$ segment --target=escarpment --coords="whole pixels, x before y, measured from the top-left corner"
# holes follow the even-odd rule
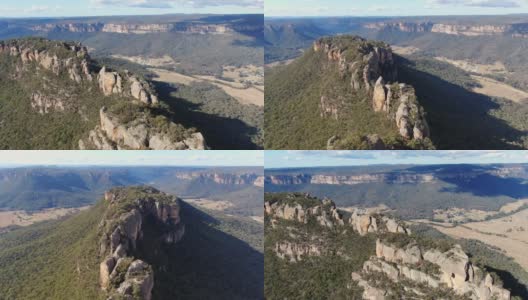
[[[528,24],[524,23],[504,24],[479,24],[481,25],[469,24],[441,23],[429,22],[422,22],[403,21],[399,22],[386,22],[368,23],[363,25],[364,28],[368,29],[390,31],[398,31],[412,33],[425,33],[429,32],[460,36],[474,37],[483,36],[509,36],[515,38],[528,38]]]
[[[175,178],[182,180],[197,180],[203,182],[211,181],[218,184],[223,185],[251,185],[263,187],[264,185],[264,177],[256,173],[246,173],[238,174],[218,173],[187,172],[183,173],[179,173],[175,174]]]
[[[264,206],[266,224],[269,236],[274,237],[267,239],[268,251],[279,259],[290,264],[303,262],[303,266],[318,265],[318,261],[325,262],[338,258],[339,265],[344,265],[351,261],[360,263],[350,265],[345,271],[348,281],[345,288],[351,295],[373,300],[394,299],[455,299],[488,300],[495,299],[510,300],[510,291],[504,288],[499,277],[474,264],[460,246],[451,242],[434,240],[412,233],[405,223],[390,216],[359,208],[341,210],[329,199],[320,200],[307,194],[295,193],[284,194],[267,194]],[[350,243],[365,243],[361,248],[350,248]]]
[[[151,299],[155,280],[153,268],[148,262],[142,260],[140,250],[144,242],[145,228],[148,224],[157,228],[155,232],[149,231],[149,240],[154,240],[162,244],[174,244],[179,242],[184,234],[184,226],[180,218],[180,206],[179,199],[148,187],[130,187],[128,188],[116,188],[106,192],[104,197],[107,204],[107,210],[99,226],[100,243],[99,254],[101,258],[99,277],[100,286],[108,295],[109,299]],[[151,248],[156,246],[154,244],[144,245]]]
[[[429,129],[425,117],[425,113],[418,101],[413,87],[402,83],[397,82],[398,75],[396,63],[389,45],[379,42],[370,42],[359,37],[349,36],[337,36],[339,37],[323,38],[315,42],[313,46],[313,51],[324,53],[324,57],[338,68],[341,79],[348,82],[354,94],[362,95],[370,99],[372,111],[385,114],[393,123],[401,137],[408,141],[421,141],[429,137]],[[321,117],[339,120],[342,111],[346,109],[347,99],[329,95],[327,91],[323,91],[319,106],[321,113]],[[384,148],[383,143],[373,136],[369,136],[364,142],[372,148]],[[328,149],[337,149],[341,148],[339,137],[332,137],[328,142]]]
[[[88,33],[98,33],[137,34],[169,33],[173,32],[189,34],[229,34],[237,31],[248,32],[261,30],[262,27],[257,25],[237,24],[205,24],[198,22],[179,22],[157,23],[127,23],[105,22],[85,23],[77,22],[71,23],[51,23],[32,26],[27,29],[36,32],[54,33],[61,32]]]
[[[52,114],[57,118],[64,118],[69,120],[68,126],[84,127],[88,124],[94,124],[94,130],[83,129],[84,134],[72,137],[71,148],[77,145],[81,149],[103,149],[107,150],[128,149],[180,150],[193,149],[207,149],[206,143],[201,133],[173,122],[168,116],[170,111],[162,112],[168,109],[160,104],[155,90],[146,80],[128,71],[112,70],[104,66],[100,67],[88,54],[86,47],[78,43],[71,43],[34,38],[27,38],[0,42],[0,57],[6,67],[7,77],[15,83],[19,83],[28,93],[28,101],[32,110],[42,115]],[[79,124],[71,124],[72,120]]]

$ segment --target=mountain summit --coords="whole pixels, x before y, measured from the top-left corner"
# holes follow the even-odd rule
[[[158,101],[158,97],[152,86],[139,76],[125,70],[111,70],[91,59],[86,48],[78,43],[59,42],[38,38],[29,38],[0,42],[0,63],[4,71],[0,82],[1,100],[0,116],[6,120],[0,128],[0,148],[35,149],[165,149],[203,149],[207,147],[201,134],[173,122],[169,108]]]
[[[418,102],[413,86],[398,82],[397,64],[390,47],[383,42],[371,41],[355,36],[337,36],[322,38],[313,43],[313,47],[307,50],[303,56],[289,65],[271,70],[266,97],[267,111],[269,148],[351,149],[420,148],[431,148],[428,125],[425,119],[425,112]],[[299,137],[295,137],[294,133],[301,133]]]

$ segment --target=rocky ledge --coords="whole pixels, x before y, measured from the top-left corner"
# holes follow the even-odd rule
[[[153,117],[148,110],[138,110],[134,118],[130,119],[108,109],[104,106],[100,111],[100,124],[88,134],[88,138],[79,141],[79,149],[100,150],[141,149],[162,150],[204,150],[208,148],[202,134],[191,129],[186,129],[182,126],[171,122],[164,117],[160,116]]]
[[[422,245],[411,239],[402,245],[402,241],[408,240],[397,235],[392,235],[387,239],[381,238],[376,241],[376,255],[369,260],[365,262],[361,271],[352,273],[352,280],[356,281],[364,290],[363,299],[390,299],[397,295],[405,295],[405,298],[421,298],[435,294],[439,299],[510,300],[510,294],[495,277],[471,263],[468,256],[459,245],[453,245],[445,250],[440,247]],[[393,285],[381,284],[382,281],[395,283]]]
[[[148,222],[152,222],[159,230],[159,236],[153,237],[166,244],[174,244],[180,241],[184,234],[184,227],[180,218],[180,200],[173,196],[168,195],[150,187],[129,187],[127,188],[116,188],[106,192],[104,198],[108,207],[99,226],[100,242],[100,256],[102,260],[100,264],[100,286],[108,295],[108,299],[151,299],[152,291],[154,284],[154,274],[152,266],[140,258],[140,250],[144,235],[144,225]],[[148,237],[152,240],[153,236]]]
[[[403,223],[395,219],[378,214],[370,213],[363,209],[358,208],[352,211],[343,211],[338,209],[333,201],[329,199],[320,200],[307,194],[292,193],[265,202],[265,217],[269,219],[272,228],[278,228],[280,220],[292,221],[297,223],[306,224],[315,224],[322,227],[343,232],[350,231],[358,234],[364,236],[370,233],[380,234],[385,233],[397,233],[410,234],[410,230],[405,227]],[[325,244],[318,241],[318,237],[311,237],[311,241],[305,242],[296,242],[285,240],[277,242],[275,246],[275,251],[276,255],[284,259],[288,259],[293,262],[302,260],[304,257],[324,255],[327,251]],[[296,235],[291,229],[290,236]]]
[[[404,139],[421,141],[429,137],[429,128],[425,118],[425,112],[417,100],[414,88],[412,86],[397,82],[398,75],[396,63],[391,48],[383,42],[368,41],[362,38],[354,36],[337,36],[339,37],[322,38],[314,42],[313,48],[314,52],[323,52],[328,61],[336,63],[343,80],[350,80],[350,87],[357,93],[363,92],[370,97],[372,104],[372,109],[377,112],[386,114],[389,119],[393,120],[400,134]],[[339,119],[340,111],[346,99],[337,100],[323,94],[319,105],[322,117],[329,117]],[[380,144],[379,138],[368,137],[366,142],[374,148],[384,148],[384,145]],[[332,149],[339,148],[339,137],[332,137],[327,148]]]

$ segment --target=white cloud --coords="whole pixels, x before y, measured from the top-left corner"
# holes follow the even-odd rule
[[[264,0],[91,0],[91,3],[97,6],[113,6],[130,7],[153,8],[173,8],[183,6],[198,8],[226,6],[234,6],[250,8],[264,8]]]

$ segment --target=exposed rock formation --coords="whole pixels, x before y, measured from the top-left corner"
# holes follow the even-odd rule
[[[382,31],[397,31],[415,33],[420,33],[429,32],[463,36],[509,36],[517,38],[528,38],[528,24],[524,23],[508,24],[486,24],[480,25],[458,24],[451,24],[427,22],[379,22],[377,23],[370,23],[363,25],[364,28]]]
[[[336,63],[343,78],[351,78],[350,86],[356,91],[363,89],[372,97],[372,107],[374,111],[386,114],[388,118],[394,121],[400,135],[407,140],[422,140],[430,136],[423,109],[418,102],[413,87],[397,83],[397,70],[392,51],[387,44],[376,42],[369,42],[359,37],[347,36],[340,36],[331,38],[323,38],[314,42],[313,49],[317,52],[324,52],[328,60]],[[345,101],[344,99],[338,100],[333,99],[325,94],[322,94],[319,106],[321,117],[328,117],[338,120]],[[328,149],[339,149],[338,137],[328,140]]]
[[[11,75],[15,81],[36,74],[40,79],[38,88],[32,88],[29,101],[32,108],[40,114],[67,112],[79,114],[83,121],[90,121],[85,112],[88,103],[80,103],[79,96],[89,93],[102,98],[111,96],[109,110],[118,104],[131,103],[125,114],[137,116],[134,120],[125,123],[120,115],[111,115],[104,106],[100,111],[100,124],[79,142],[79,149],[147,149],[166,150],[203,149],[207,148],[202,134],[174,123],[162,115],[153,114],[148,108],[157,106],[158,98],[154,90],[147,81],[127,71],[120,72],[107,70],[106,66],[97,71],[89,56],[86,48],[79,44],[51,41],[38,38],[30,38],[0,42],[0,55],[13,66],[14,71]],[[64,80],[72,82],[65,84]]]
[[[479,268],[471,264],[466,253],[457,245],[445,252],[438,249],[426,249],[416,243],[412,242],[402,247],[395,246],[378,238],[376,245],[376,255],[364,263],[362,272],[352,274],[352,279],[364,288],[363,299],[388,299],[398,291],[392,290],[386,290],[381,293],[380,289],[376,286],[376,282],[368,279],[373,274],[383,274],[387,279],[400,284],[410,297],[424,295],[433,290],[443,290],[445,294],[450,292],[454,295],[467,295],[470,299],[481,300],[502,299],[506,300],[510,299],[510,292],[498,284],[494,284],[494,279],[490,274],[486,274]]]
[[[162,33],[175,32],[191,34],[228,34],[237,31],[247,32],[262,31],[262,26],[246,24],[206,24],[199,22],[183,22],[161,23],[107,23],[102,22],[90,23],[75,22],[69,23],[52,23],[32,26],[27,29],[37,32],[63,32],[90,33],[99,32],[125,34],[143,34]]]
[[[303,174],[281,175],[271,175],[265,176],[265,180],[266,184],[275,185],[287,185],[310,184],[346,185],[352,185],[370,183],[394,183],[401,184],[410,183],[414,184],[421,183],[432,183],[438,180],[452,178],[457,176],[460,174],[445,174],[437,179],[437,175],[432,173],[412,174],[397,174],[388,172],[388,173],[345,175],[319,174]],[[478,174],[465,174],[465,176],[478,176]]]
[[[319,225],[330,229],[347,230],[351,230],[363,236],[369,233],[402,233],[407,234],[411,232],[401,223],[389,217],[371,214],[359,208],[351,213],[342,211],[337,208],[334,202],[329,199],[320,200],[307,194],[286,194],[283,199],[276,199],[273,201],[266,201],[264,207],[266,217],[271,219],[272,226],[276,226],[280,220],[292,221],[304,224],[314,222]],[[275,246],[275,252],[279,257],[293,261],[300,261],[303,257],[314,256],[320,256],[327,252],[324,243],[316,242],[317,237],[315,237],[309,242],[300,242],[284,241],[278,242]]]
[[[178,198],[160,192],[152,188],[144,187],[131,188],[116,188],[105,193],[105,199],[108,203],[108,208],[99,226],[101,238],[100,243],[100,255],[103,259],[100,265],[100,287],[109,294],[109,299],[132,299],[133,294],[136,298],[139,291],[140,299],[150,300],[154,284],[154,275],[151,265],[137,257],[137,250],[143,239],[143,227],[146,222],[153,222],[162,230],[157,238],[161,243],[172,244],[180,241],[184,233],[184,227],[180,219],[180,206]]]
[[[0,55],[8,55],[14,58],[17,64],[19,62],[21,66],[19,70],[23,69],[27,70],[31,67],[39,67],[56,75],[64,74],[68,74],[73,81],[79,83],[92,80],[91,71],[89,67],[91,62],[85,47],[79,44],[74,44],[56,41],[47,41],[39,39],[25,39],[21,40],[12,40],[5,42],[0,40]],[[34,44],[44,41],[47,45],[44,50]]]
[[[149,117],[145,113],[143,117],[139,117],[125,124],[117,115],[110,113],[107,108],[103,107],[100,111],[100,125],[90,132],[88,138],[79,142],[79,148],[84,149],[141,149],[164,150],[202,150],[207,149],[203,135],[199,133],[186,130],[167,120],[167,125],[177,128],[174,130],[184,131],[184,138],[180,140],[176,137],[172,136],[167,132],[161,130],[157,127],[150,124]]]

